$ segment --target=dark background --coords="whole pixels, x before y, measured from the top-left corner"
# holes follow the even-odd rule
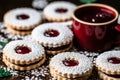
[[[14,8],[17,8],[17,7],[32,7],[31,3],[32,4],[32,2],[33,0],[0,0],[0,21],[3,21],[3,16],[9,10]],[[107,4],[117,9],[120,14],[120,0],[97,0],[96,3],[103,3],[103,4]],[[79,5],[84,3],[81,3],[79,0],[66,0],[66,1],[69,1],[75,3],[75,4]],[[48,0],[49,2],[52,2],[52,1],[58,1],[58,0]],[[65,1],[65,0],[64,0]]]

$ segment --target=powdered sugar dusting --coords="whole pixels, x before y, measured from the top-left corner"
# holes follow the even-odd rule
[[[47,0],[33,0],[32,5],[33,7],[38,9],[42,9],[46,7],[48,3]]]
[[[31,8],[18,8],[14,9],[5,14],[5,15],[4,19],[6,24],[13,25],[17,27],[27,27],[34,26],[40,22],[42,20],[41,13],[40,13],[37,11]],[[15,17],[20,14],[25,14],[29,16],[29,18],[24,20],[19,20]]]
[[[73,12],[76,7],[76,5],[72,3],[64,1],[57,1],[50,3],[44,10],[44,14],[49,16],[50,17],[60,20],[58,19],[65,19],[63,20],[70,19],[71,19],[72,15]],[[64,8],[68,10],[67,12],[62,14],[58,13],[57,14],[55,10],[58,8],[63,8],[64,10]],[[49,13],[49,14],[48,15],[48,13]]]
[[[44,77],[47,75],[49,75],[47,68],[44,67],[46,66],[42,66],[42,68],[40,68],[32,70],[31,71],[32,76],[33,75],[40,76],[40,75]],[[40,70],[38,73],[38,69]],[[43,68],[45,69],[42,69]]]
[[[107,51],[109,52],[105,52],[97,57],[96,61],[96,65],[97,65],[103,69],[108,71],[115,72],[120,72],[120,64],[113,64],[109,62],[108,63],[108,58],[115,57],[120,58],[120,51]]]
[[[48,44],[49,45],[53,44],[52,48],[53,47],[56,47],[56,44],[59,44],[61,47],[61,44],[65,43],[64,44],[68,42],[72,41],[73,37],[73,34],[71,30],[65,25],[64,25],[57,23],[46,23],[41,25],[40,25],[37,27],[32,31],[32,36],[31,34],[32,39],[40,43]],[[59,35],[55,37],[46,37],[44,34],[45,30],[46,32],[48,30],[57,30],[59,33]],[[58,48],[58,45],[57,46]]]
[[[64,52],[62,53],[61,53],[53,57],[50,62],[50,66],[55,67],[53,68],[59,72],[71,74],[81,74],[86,72],[89,71],[92,66],[92,61],[89,61],[91,60],[84,55],[79,53],[71,52]],[[79,64],[77,66],[69,67],[65,66],[62,61],[68,58],[77,60]]]
[[[42,65],[37,69],[36,68],[35,73],[33,69],[32,73],[31,71],[24,71],[20,72],[22,71],[17,71],[9,68],[11,71],[12,75],[13,73],[12,77],[4,78],[7,80],[11,80],[9,79],[14,80],[19,80],[17,79],[22,80],[36,80],[34,79],[39,80],[56,80],[55,78],[51,77],[49,72],[49,68],[48,65],[51,58],[52,57],[54,56],[47,56],[45,63]],[[14,40],[22,40],[20,39],[25,40],[23,39],[27,40],[31,40],[31,36],[30,35],[26,36],[15,35],[10,33],[6,30],[6,28],[2,22],[0,22],[0,34],[1,32],[0,37],[0,41],[7,42]],[[99,54],[100,53],[86,52],[88,51],[82,52],[84,51],[79,51],[77,48],[73,46],[71,50],[70,48],[70,51],[78,52],[87,56],[91,60],[94,62],[95,62],[96,58]],[[2,53],[2,49],[0,49],[0,67],[1,65],[4,69],[8,68],[5,64],[3,64],[2,59],[2,55],[1,57]],[[98,76],[95,75],[98,73],[94,72],[96,73],[93,73],[89,80],[99,80]],[[49,75],[49,76],[47,75],[44,74],[44,73],[45,69]],[[36,75],[38,72],[41,73],[41,76],[39,73],[39,77],[38,74],[36,77]],[[117,51],[118,49],[119,51],[120,47],[117,47]],[[43,70],[39,70],[39,68],[42,69]],[[45,75],[45,77],[43,76]],[[37,73],[36,71],[37,70]],[[33,73],[35,74],[32,74]]]
[[[42,54],[46,53],[44,52],[44,48],[40,45],[34,42],[23,40],[15,40],[17,41],[12,41],[10,42],[4,47],[3,52],[6,56],[12,59],[17,60],[23,61],[26,60],[24,61],[34,60],[36,58],[40,58],[38,57],[42,56]],[[28,53],[23,55],[24,54],[18,54],[15,52],[15,48],[18,46],[26,46],[30,48],[31,48],[31,52]]]

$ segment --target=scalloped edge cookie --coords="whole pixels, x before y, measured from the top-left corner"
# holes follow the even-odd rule
[[[5,13],[4,18],[3,18],[5,26],[10,29],[7,29],[12,33],[16,35],[16,34],[21,35],[26,35],[30,34],[30,33],[32,30],[34,28],[42,22],[42,14],[40,13],[36,10],[31,8],[23,7],[22,8],[18,8],[10,10],[9,11]],[[21,14],[22,16],[24,14],[30,16],[26,19],[22,20],[20,20],[15,17]],[[20,31],[24,30],[24,33]],[[29,33],[27,32],[30,31]],[[25,32],[26,30],[26,34]]]
[[[113,58],[117,59],[115,58],[119,58],[120,60],[120,51],[107,51],[105,52],[104,52],[97,57],[96,60],[96,66],[98,70],[98,73],[101,79],[106,80],[120,80],[120,78],[118,78],[112,77],[112,76],[119,75],[120,75],[120,63],[119,62],[114,64],[111,60],[111,62],[109,62],[109,59]],[[112,75],[110,76],[108,75]]]
[[[36,63],[31,65],[30,63],[28,66],[21,66],[17,64],[14,64],[8,61],[7,59],[3,58],[3,62],[8,66],[13,69],[20,70],[21,71],[34,69],[38,68],[40,66],[45,62],[46,58],[44,57],[43,59]]]
[[[117,64],[113,64],[109,62],[108,63],[108,58],[115,57],[116,57],[120,58],[120,51],[107,51],[105,52],[104,52],[101,54],[96,58],[96,66],[98,69],[99,70],[107,74],[111,74],[114,75],[118,74],[119,76],[120,72],[120,64],[115,65]]]
[[[77,79],[81,79],[81,80],[85,78],[90,76],[92,72],[93,67],[92,63],[93,62],[89,60],[86,56],[76,52],[62,52],[64,53],[60,53],[54,56],[51,60],[49,66],[51,75],[55,78],[57,78],[59,80],[65,80],[63,79],[67,80],[71,79],[69,80],[73,79],[71,80]],[[61,62],[66,59],[72,59],[77,60],[79,64],[75,66],[69,66],[71,67],[66,66]],[[83,61],[81,63],[81,60],[85,60]],[[84,63],[87,61],[87,64]],[[83,63],[84,67],[82,66]],[[85,68],[85,66],[86,66],[88,67]]]
[[[44,47],[48,54],[56,54],[60,52],[63,52],[69,50],[72,46],[73,36],[74,36],[72,32],[67,26],[68,25],[64,25],[60,23],[47,23],[40,25],[34,29],[33,30],[31,36],[33,41],[38,42],[40,44]],[[58,32],[58,35],[54,37],[49,37],[51,36],[47,37],[49,36],[45,36],[45,32],[50,30],[54,30]]]
[[[72,13],[76,7],[76,5],[70,2],[66,1],[55,1],[51,3],[47,6],[45,8],[43,12],[44,15],[47,20],[49,21],[62,22],[67,21],[72,19]],[[67,12],[63,13],[60,13],[56,12],[56,8],[57,9],[60,8],[65,9],[63,8],[67,9]],[[49,13],[49,14],[48,15],[48,13]]]
[[[43,47],[37,43],[31,41],[21,40],[14,40],[16,41],[12,41],[7,44],[3,49],[3,54],[2,59],[3,57],[3,62],[8,66],[14,69],[19,70],[28,70],[36,68],[45,62],[46,58],[45,51]],[[30,52],[23,54],[18,53],[14,50],[18,47],[20,46],[21,48],[21,46],[25,47],[23,46],[30,48]]]

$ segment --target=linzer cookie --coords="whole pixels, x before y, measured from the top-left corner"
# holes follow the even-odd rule
[[[60,52],[63,52],[68,50],[72,47],[73,35],[72,31],[65,25],[64,25],[57,23],[47,23],[40,25],[33,30],[31,36],[33,41],[35,41],[39,43],[44,46],[47,53],[50,54],[56,54]]]
[[[40,45],[34,42],[23,40],[15,40],[17,41],[12,41],[10,42],[4,47],[3,52],[3,62],[8,66],[11,68],[18,70],[29,70],[34,69],[38,67],[44,63],[45,59],[46,59],[45,54],[44,48]]]
[[[45,8],[43,12],[43,13],[45,17],[48,21],[52,21],[61,22],[71,20],[73,11],[75,10],[76,6],[75,4],[65,1],[56,1],[51,3],[46,7]]]
[[[27,35],[31,33],[32,29],[38,25],[42,20],[41,13],[40,13],[37,11],[31,8],[17,8],[12,10],[11,10],[7,12],[4,16],[4,23],[8,30],[10,32],[17,35]]]
[[[92,62],[89,58],[82,54],[75,52],[65,52],[58,54],[53,57],[50,61],[50,62],[49,66],[51,75],[58,80],[87,80],[90,75],[91,75],[93,66]]]
[[[101,79],[106,80],[120,80],[120,51],[107,51],[109,52],[105,52],[97,57],[96,62],[96,67],[98,68],[98,72]]]

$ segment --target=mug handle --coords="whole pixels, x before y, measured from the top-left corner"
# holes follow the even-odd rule
[[[119,33],[120,31],[120,24],[117,24],[115,27],[115,31],[116,29]],[[118,44],[120,44],[120,39],[119,39],[116,41],[115,42],[116,46]]]
[[[115,27],[116,30],[120,32],[120,24],[117,24]]]

